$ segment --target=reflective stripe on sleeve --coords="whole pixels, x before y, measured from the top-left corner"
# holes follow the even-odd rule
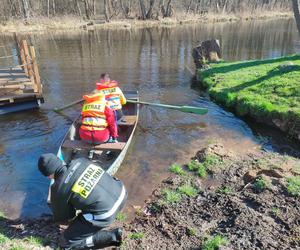
[[[113,206],[108,212],[98,215],[87,214],[83,214],[84,218],[87,220],[92,220],[91,218],[93,218],[93,220],[102,220],[106,219],[112,216],[117,210],[123,201],[125,197],[126,193],[126,191],[124,185],[122,185],[122,190],[120,195],[118,199]]]

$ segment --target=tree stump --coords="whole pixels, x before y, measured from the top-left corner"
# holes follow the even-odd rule
[[[197,68],[207,68],[207,63],[210,62],[216,62],[220,61],[221,55],[221,51],[220,44],[219,40],[215,39],[211,39],[213,40],[202,41],[200,45],[193,49],[193,56],[195,64]]]

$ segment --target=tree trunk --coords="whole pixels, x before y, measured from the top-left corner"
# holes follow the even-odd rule
[[[148,19],[151,19],[152,15],[153,8],[156,0],[150,0],[150,6],[148,11],[146,15],[147,20]]]
[[[193,0],[190,0],[190,2],[187,9],[186,14],[189,14],[190,8],[191,10],[191,5],[193,4]]]
[[[52,4],[53,16],[55,16],[56,12],[56,7],[55,0],[52,0]]]
[[[300,18],[299,7],[298,0],[292,0],[294,14],[297,27],[299,35],[300,35]]]
[[[79,3],[79,0],[75,0],[76,8],[79,15],[81,18],[82,15]]]
[[[124,0],[120,0],[120,6],[123,13],[126,19],[127,17],[128,19],[128,14],[124,6],[123,1]]]
[[[93,15],[95,18],[96,14],[96,2],[97,1],[93,0]]]
[[[229,0],[225,0],[223,8],[222,13],[225,14],[228,1]]]
[[[24,14],[24,18],[27,19],[29,18],[29,8],[28,1],[26,0],[22,0]]]
[[[104,4],[105,16],[106,22],[110,22],[110,18],[109,7],[109,2],[110,4],[109,0],[104,0]]]
[[[141,12],[141,18],[144,20],[146,20],[146,11],[145,7],[144,0],[139,0]]]
[[[171,17],[171,13],[172,15],[171,11],[172,13],[171,4],[172,0],[169,0],[167,4],[167,6],[165,12],[164,17]]]
[[[84,0],[85,9],[86,15],[86,17],[89,21],[90,19],[90,13],[88,0]]]
[[[50,11],[50,0],[47,0],[47,16],[49,19]]]

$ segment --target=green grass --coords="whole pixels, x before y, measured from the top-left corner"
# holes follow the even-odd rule
[[[184,175],[185,173],[181,166],[177,164],[172,164],[172,166],[168,169],[173,173],[174,173],[178,175]]]
[[[14,244],[14,246],[9,249],[12,250],[27,250],[29,249],[22,246],[19,246]]]
[[[142,232],[137,232],[133,233],[130,233],[129,236],[130,239],[137,240],[144,238],[145,234]]]
[[[202,164],[197,161],[193,160],[191,160],[188,164],[187,166],[190,171],[196,171],[200,168]]]
[[[271,209],[271,213],[274,215],[278,216],[280,213],[280,209],[276,207],[274,207]]]
[[[116,220],[120,222],[124,222],[126,219],[126,215],[123,213],[119,212],[116,217]]]
[[[189,236],[196,236],[197,234],[197,229],[195,228],[188,228],[187,233]]]
[[[193,197],[197,196],[198,192],[198,190],[192,186],[188,184],[184,184],[186,185],[183,185],[179,187],[178,188],[178,192],[185,195],[189,197]]]
[[[0,221],[6,218],[5,217],[5,216],[3,212],[1,210],[0,213]]]
[[[293,177],[287,178],[287,186],[286,184],[287,191],[290,195],[295,196],[300,196],[300,176],[297,176]]]
[[[167,188],[162,190],[162,194],[163,202],[170,204],[176,203],[180,201],[181,199],[181,194],[175,191],[173,191],[169,189],[168,190]]]
[[[9,242],[7,241],[11,241],[10,240],[7,236],[2,233],[0,233],[0,244],[3,244]]]
[[[256,178],[256,181],[255,179],[253,186],[254,184],[254,189],[259,192],[260,192],[264,191],[267,187],[268,185],[265,179],[265,178],[262,177],[262,176],[258,176],[260,177]]]
[[[40,237],[38,236],[30,236],[24,239],[26,240],[26,241],[31,244],[37,246],[44,246],[50,243],[49,239]]]
[[[222,246],[224,246],[228,244],[228,240],[224,237],[220,235],[217,235],[215,236],[204,241],[204,242],[201,249],[204,250],[217,250]]]
[[[207,154],[204,159],[203,164],[204,165],[206,169],[210,169],[209,168],[217,165],[221,163],[221,161],[220,157],[216,156],[218,155],[211,154]]]
[[[210,69],[198,72],[198,78],[201,82],[203,86],[208,88],[209,95],[219,103],[228,108],[234,108],[237,113],[242,116],[247,115],[256,118],[260,118],[267,121],[276,119],[284,121],[288,120],[290,124],[288,127],[289,133],[295,136],[293,128],[300,122],[300,90],[299,86],[300,72],[300,55],[293,55],[280,58],[266,60],[262,60],[238,62],[232,62],[228,63],[224,62],[212,64]]]
[[[207,176],[207,172],[206,167],[202,164],[199,168],[197,172],[199,176],[199,177],[204,178],[208,177]]]
[[[228,195],[232,193],[233,193],[233,191],[231,187],[225,186],[224,187],[220,187],[215,191],[218,193]]]

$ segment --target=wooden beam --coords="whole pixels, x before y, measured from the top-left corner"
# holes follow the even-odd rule
[[[31,54],[33,67],[35,82],[39,94],[42,94],[42,89],[41,80],[40,78],[38,66],[36,61],[36,57],[35,50],[33,46],[30,46],[30,50]]]
[[[120,120],[119,122],[118,120],[118,125],[125,126],[132,126],[136,123],[137,119],[137,116],[133,115],[130,116],[130,115],[126,116],[123,116]]]
[[[26,40],[22,40],[23,44],[25,56],[26,65],[25,68],[27,68],[28,75],[31,81],[34,83],[35,81],[32,65],[31,57],[30,56],[28,47],[27,42]]]
[[[93,145],[88,143],[81,140],[65,140],[62,146],[63,147],[67,148],[80,149],[84,149],[93,150],[91,149],[106,151],[120,151],[124,148],[126,143],[122,142],[114,143],[105,143],[97,145]]]
[[[25,54],[23,40],[20,45],[20,52],[21,64],[26,66],[22,66],[22,67],[25,72],[26,76],[28,76],[28,71],[26,65],[24,65],[28,62],[26,62],[26,58]]]

